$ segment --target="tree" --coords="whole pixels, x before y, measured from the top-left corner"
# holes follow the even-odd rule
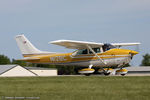
[[[141,66],[150,66],[150,55],[148,53],[144,55],[143,58]]]
[[[75,70],[75,66],[67,66],[57,65],[56,67],[58,70],[58,74],[61,75],[72,75],[76,74]]]
[[[16,64],[22,66],[27,66],[27,63],[25,61],[21,61],[13,59],[12,60],[12,64]]]
[[[4,55],[0,55],[0,64],[2,65],[7,64],[11,64],[11,63],[10,59],[6,56]]]

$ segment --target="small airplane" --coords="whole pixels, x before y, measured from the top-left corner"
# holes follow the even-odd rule
[[[122,46],[131,46],[138,45],[141,43],[104,43],[86,42],[82,41],[64,40],[60,40],[49,42],[49,43],[65,47],[71,49],[76,49],[74,52],[70,53],[61,53],[49,52],[41,51],[34,46],[33,45],[24,35],[17,35],[15,38],[18,45],[21,51],[24,58],[20,60],[32,63],[41,64],[46,64],[63,65],[87,67],[88,68],[84,68],[78,71],[80,74],[84,74],[88,76],[96,71],[91,67],[95,66],[93,67],[99,67],[98,73],[103,73],[104,75],[108,75],[112,73],[114,68],[119,70],[116,70],[115,72],[116,74],[125,75],[127,74],[128,70],[122,67],[124,66],[124,65],[129,63],[132,59],[134,55],[138,54],[138,52],[136,51],[125,49],[121,49]]]

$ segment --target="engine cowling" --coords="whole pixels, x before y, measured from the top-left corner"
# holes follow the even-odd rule
[[[95,69],[85,68],[80,70],[79,69],[78,73],[83,74],[89,74],[94,73]]]

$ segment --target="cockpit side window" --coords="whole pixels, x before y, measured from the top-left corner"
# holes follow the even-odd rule
[[[101,53],[100,48],[91,48],[93,49],[95,53],[100,53],[100,51]],[[92,51],[89,50],[89,53],[92,54]]]
[[[100,53],[100,48],[93,48],[93,49],[96,53]]]

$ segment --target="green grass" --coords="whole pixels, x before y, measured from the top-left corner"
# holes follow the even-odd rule
[[[40,97],[40,100],[150,100],[150,77],[146,76],[140,77],[121,77],[117,76],[115,77],[95,76],[85,77],[87,76],[73,76],[71,77],[63,76],[61,77],[36,77],[16,78],[0,78],[0,100],[1,100],[1,96],[13,96],[21,97],[19,96],[28,97]]]

